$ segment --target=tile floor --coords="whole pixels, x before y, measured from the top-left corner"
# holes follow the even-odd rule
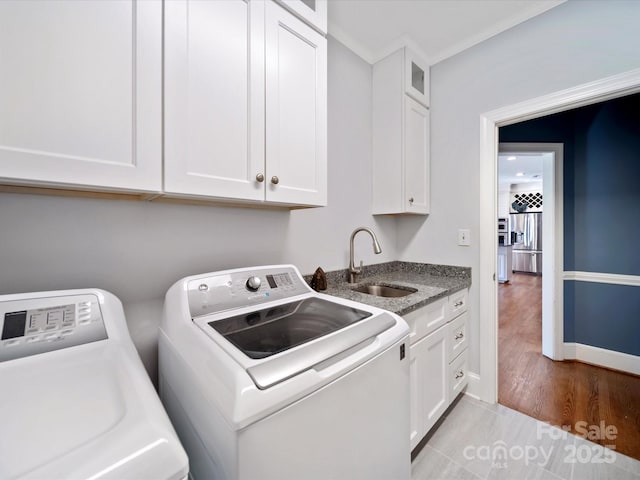
[[[640,480],[640,461],[614,452],[550,426],[502,405],[490,405],[463,395],[445,416],[442,422],[431,435],[426,445],[412,463],[412,480],[475,480],[480,479],[495,480]]]

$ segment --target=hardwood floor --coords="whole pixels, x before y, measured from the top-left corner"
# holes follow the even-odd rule
[[[498,393],[499,403],[542,421],[559,426],[571,426],[571,433],[576,433],[576,423],[586,421],[586,427],[593,425],[601,426],[601,422],[617,427],[617,437],[613,439],[602,438],[594,441],[604,445],[614,445],[619,452],[640,460],[640,377],[626,374],[572,361],[556,362],[541,355],[541,277],[524,274],[514,274],[511,282],[499,285],[499,380]]]

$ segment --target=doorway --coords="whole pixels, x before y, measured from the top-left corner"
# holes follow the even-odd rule
[[[497,173],[498,127],[504,126],[558,112],[619,97],[640,91],[640,70],[634,70],[626,73],[605,78],[595,82],[557,92],[483,114],[480,119],[480,235],[479,288],[480,310],[480,335],[479,342],[482,346],[480,354],[480,373],[478,393],[481,399],[490,403],[495,403],[497,399],[497,284],[496,279],[497,249],[495,239],[497,228]],[[561,277],[555,279],[560,286],[562,281]],[[557,269],[556,276],[561,275],[561,269]]]
[[[519,409],[511,404],[509,406],[536,418],[566,427],[572,431],[577,431],[578,425],[586,423],[595,425],[599,424],[614,425],[617,430],[617,437],[613,445],[621,452],[640,459],[640,444],[638,440],[640,431],[633,419],[637,418],[638,410],[635,400],[640,393],[640,378],[623,373],[632,369],[617,368],[620,364],[615,364],[611,366],[614,370],[608,370],[590,365],[589,363],[608,365],[591,359],[571,355],[570,350],[566,352],[567,358],[578,360],[583,363],[563,362],[554,362],[542,356],[540,351],[536,352],[532,349],[527,349],[527,345],[522,344],[513,348],[509,359],[510,367],[517,361],[525,365],[520,371],[524,372],[519,380],[521,385],[527,387],[518,390],[516,386],[513,390],[512,398],[521,404]],[[579,169],[570,162],[575,162],[577,158],[584,159],[589,157],[584,153],[592,150],[586,150],[587,139],[591,138],[582,134],[583,131],[590,131],[591,123],[584,119],[590,119],[589,115],[602,109],[607,112],[610,105],[623,105],[628,99],[613,100],[636,92],[640,87],[640,71],[624,76],[626,88],[620,89],[620,77],[615,81],[604,80],[601,84],[608,84],[607,89],[602,90],[598,87],[592,86],[592,93],[599,90],[600,94],[583,97],[581,104],[576,105],[569,103],[567,108],[555,108],[553,117],[560,118],[562,123],[567,123],[573,129],[573,125],[579,125],[582,130],[574,130],[575,139],[581,140],[568,140],[568,171],[576,177],[567,185],[568,201],[575,204],[568,203],[569,209],[567,215],[568,226],[567,230],[569,250],[567,257],[569,263],[567,268],[568,272],[564,272],[564,280],[568,281],[569,288],[583,291],[593,292],[595,287],[589,287],[589,291],[583,286],[587,280],[579,279],[583,284],[576,284],[574,278],[580,276],[589,279],[591,274],[597,280],[590,280],[598,284],[613,284],[613,280],[620,282],[624,279],[613,270],[613,273],[593,273],[583,274],[582,271],[592,272],[586,268],[577,268],[585,266],[584,261],[585,256],[579,257],[582,264],[575,263],[577,256],[574,249],[582,247],[591,237],[582,233],[580,237],[575,233],[577,225],[590,225],[595,223],[581,222],[584,217],[578,216],[577,211],[582,215],[587,215],[595,210],[585,210],[585,205],[593,205],[593,202],[588,204],[578,202],[586,198],[597,199],[601,202],[603,197],[598,195],[589,197],[585,194],[594,190],[584,190],[584,183],[579,182],[586,174],[591,173],[591,178],[598,182],[598,188],[602,185],[610,185],[611,181],[601,180],[609,178],[602,175],[593,175],[594,171],[582,162]],[[571,291],[567,294],[568,312],[565,321],[569,322],[567,328],[568,335],[567,344],[561,346],[560,352],[574,341],[579,346],[584,339],[584,332],[588,328],[582,328],[580,332],[574,325],[587,325],[578,322],[590,317],[588,311],[582,308],[579,315],[573,315],[573,305],[568,304],[571,299],[577,304],[576,297],[581,299],[581,304],[591,305],[592,300],[599,297],[593,294],[590,299],[583,294],[580,298]],[[506,127],[508,115],[505,110],[496,114],[494,120],[484,119],[490,124],[485,132],[487,141],[490,137],[494,143],[497,139],[498,127],[503,127],[502,123],[495,118],[502,118]],[[606,123],[607,128],[616,129],[621,133],[628,130],[617,126],[632,124],[618,121],[612,121],[607,117],[599,117],[601,124]],[[523,120],[532,120],[526,124],[529,129],[534,122],[548,121],[543,113],[552,113],[543,109],[536,115],[530,114]],[[567,115],[573,115],[574,107],[590,105],[596,103],[600,104],[604,100],[611,100],[605,107],[595,105],[580,109],[584,113],[575,113],[575,118],[580,119],[578,123],[574,124]],[[619,350],[615,350],[616,344],[613,348],[605,352],[609,357],[624,358],[624,346]],[[481,182],[481,189],[485,194],[488,186],[493,188],[493,193],[497,195],[497,173],[494,168],[494,180],[489,186]],[[498,147],[497,143],[492,146],[487,142],[483,142],[483,154],[491,150],[497,158]],[[616,140],[620,137],[612,134],[604,144],[613,145],[615,139],[615,145],[628,145]],[[553,278],[559,277],[558,286],[563,284],[563,267],[561,263]],[[494,284],[488,285],[481,281],[481,302],[486,298],[482,293],[483,288],[490,287],[494,292],[498,290]],[[492,322],[496,329],[495,318],[489,319],[483,316],[480,323],[485,328]],[[491,348],[496,347],[497,341],[492,344],[489,338],[490,346],[483,342],[484,351],[481,356],[491,352]],[[584,348],[587,352],[594,350],[592,346],[600,344],[587,343]],[[606,325],[613,325],[613,320],[627,317],[619,316],[610,318]],[[632,107],[633,104],[626,103],[626,111],[638,111]],[[618,249],[600,249],[604,252],[613,252],[621,250],[618,244]],[[629,338],[629,334],[615,336],[616,340]],[[490,395],[492,386],[485,383],[487,389],[484,393]],[[541,284],[529,286],[541,290],[545,287]],[[563,318],[563,309],[558,309],[558,318]],[[517,128],[518,122],[510,120],[509,124]],[[571,241],[571,235],[582,240],[579,242]],[[610,157],[600,155],[593,156],[599,159],[606,159]],[[633,117],[633,125],[638,125],[638,117]],[[595,212],[605,212],[606,208],[601,208]],[[497,208],[497,203],[494,199],[492,207]],[[491,307],[490,303],[484,301],[483,305]],[[542,307],[540,306],[538,315],[542,316]],[[518,139],[506,134],[505,138]],[[533,120],[543,115],[545,119]],[[633,176],[629,175],[623,176],[626,180]],[[482,375],[481,382],[488,378]],[[491,376],[491,369],[485,371]],[[558,96],[562,97],[565,93],[561,92]],[[495,157],[492,162],[496,168]],[[497,210],[492,211],[494,218]],[[517,111],[521,105],[513,108]],[[481,239],[483,225],[481,221]],[[487,311],[481,306],[481,312]],[[600,345],[605,349],[609,345]],[[491,347],[487,353],[486,346]],[[486,213],[482,208],[482,216]],[[523,351],[530,355],[522,355]],[[563,113],[558,113],[566,110],[570,111]],[[490,367],[491,363],[483,365]],[[579,151],[579,158],[575,155]],[[481,259],[483,254],[481,245]],[[572,271],[577,270],[579,275]],[[564,340],[564,335],[559,338]],[[611,195],[615,199],[617,195]],[[556,245],[562,245],[561,241]],[[605,269],[604,272],[612,272]],[[536,100],[530,103],[535,104]],[[613,328],[608,329],[613,332]],[[496,371],[496,381],[498,376]],[[620,283],[625,285],[629,283]]]
[[[503,142],[499,144],[498,173],[499,194],[497,216],[508,218],[510,246],[504,247],[505,253],[512,256],[512,271],[527,272],[542,275],[538,281],[518,282],[522,290],[526,284],[532,285],[531,298],[541,305],[541,353],[552,360],[564,360],[562,311],[563,221],[563,162],[564,148],[562,143],[511,143]],[[524,256],[526,261],[520,261]]]

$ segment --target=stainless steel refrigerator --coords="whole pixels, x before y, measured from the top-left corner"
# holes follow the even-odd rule
[[[513,263],[512,267],[514,271],[542,274],[542,213],[520,213],[520,214],[510,214],[510,228],[512,233],[513,253]]]

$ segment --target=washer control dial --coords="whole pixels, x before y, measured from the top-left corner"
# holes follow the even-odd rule
[[[246,284],[246,288],[250,291],[255,292],[259,289],[261,285],[261,281],[259,277],[257,276],[252,276],[247,279]]]

